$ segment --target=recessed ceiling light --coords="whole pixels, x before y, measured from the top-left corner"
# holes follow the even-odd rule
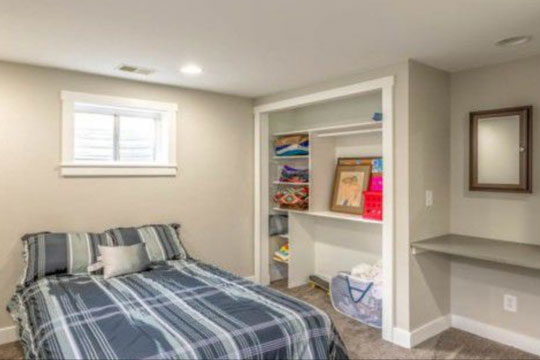
[[[183,74],[192,75],[196,75],[202,73],[202,69],[200,66],[193,64],[189,64],[189,65],[182,66],[180,70]]]
[[[524,44],[528,42],[532,39],[532,36],[528,35],[523,35],[525,36],[519,36],[511,37],[500,40],[495,43],[496,46],[506,47],[519,45]]]

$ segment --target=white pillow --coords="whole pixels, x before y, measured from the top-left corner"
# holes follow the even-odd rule
[[[103,246],[99,246],[99,250],[101,255],[101,262],[103,266],[103,273],[105,280],[113,277],[142,271],[148,268],[150,264],[150,261],[147,254],[144,243],[138,243],[138,244],[127,246],[117,246],[113,247]]]

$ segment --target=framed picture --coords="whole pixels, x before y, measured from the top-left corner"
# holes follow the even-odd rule
[[[383,174],[383,161],[382,157],[364,157],[360,158],[354,157],[356,158],[338,158],[338,165],[371,165],[372,167],[371,171],[372,175],[375,174]]]
[[[353,164],[349,162],[343,164],[338,161],[335,174],[332,200],[330,208],[332,211],[362,215],[364,207],[364,200],[363,193],[368,187],[372,168],[371,164]]]

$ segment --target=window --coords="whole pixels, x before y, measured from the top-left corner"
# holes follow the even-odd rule
[[[158,161],[164,155],[160,153],[160,141],[161,114],[156,112],[130,111],[113,108],[105,108],[93,105],[83,105],[75,104],[74,119],[74,161],[133,162],[144,162],[149,163]]]
[[[175,121],[177,108],[176,104],[162,103],[140,100],[68,92],[64,91],[62,95],[63,105],[63,123],[62,176],[96,176],[100,175],[117,176],[141,175],[154,176],[176,174]]]

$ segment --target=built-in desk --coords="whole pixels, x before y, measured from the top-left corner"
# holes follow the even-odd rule
[[[462,235],[450,234],[415,242],[411,244],[413,252],[417,254],[424,251],[429,251],[463,257],[528,268],[533,269],[540,270],[540,245],[535,245],[496,240]]]

